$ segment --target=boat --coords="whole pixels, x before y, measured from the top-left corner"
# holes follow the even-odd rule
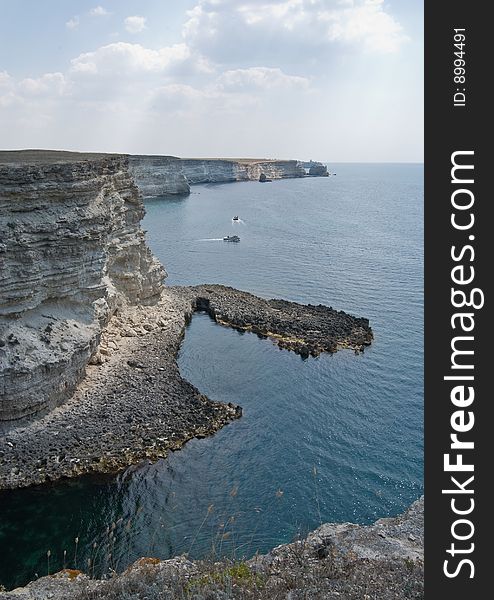
[[[231,219],[234,221],[239,221],[239,217],[237,216],[235,216]]]
[[[236,235],[232,235],[234,236],[225,236],[223,239],[223,241],[232,242],[239,242],[240,240],[240,238]]]

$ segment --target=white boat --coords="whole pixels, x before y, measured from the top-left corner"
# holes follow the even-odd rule
[[[223,241],[232,242],[239,242],[240,240],[240,238],[236,235],[232,235],[234,236],[225,236],[223,239]]]

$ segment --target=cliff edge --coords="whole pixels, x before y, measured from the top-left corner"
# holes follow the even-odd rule
[[[421,497],[405,513],[394,518],[381,519],[369,526],[327,523],[310,533],[305,539],[277,547],[265,555],[259,555],[248,561],[191,561],[185,556],[163,561],[153,558],[141,558],[124,572],[107,580],[93,580],[79,571],[66,570],[52,576],[44,577],[24,587],[0,595],[0,600],[37,600],[42,598],[84,600],[110,600],[147,598],[157,600],[188,598],[192,600],[244,600],[249,597],[258,600],[286,599],[291,600],[418,600],[423,598],[423,537],[424,503]]]

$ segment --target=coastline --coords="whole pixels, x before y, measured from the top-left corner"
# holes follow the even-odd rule
[[[368,321],[322,306],[308,306],[280,300],[266,301],[248,293],[217,285],[202,286],[165,288],[157,305],[128,307],[117,312],[103,331],[98,351],[93,355],[85,377],[70,400],[32,423],[10,428],[0,441],[0,489],[14,489],[89,473],[114,473],[145,459],[156,460],[179,448],[189,440],[210,435],[241,415],[241,407],[212,401],[180,376],[176,356],[187,325],[194,311],[205,311],[219,324],[242,330],[248,330],[304,357],[346,348],[361,352],[373,340]]]

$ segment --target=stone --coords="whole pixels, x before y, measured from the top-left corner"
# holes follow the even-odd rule
[[[329,175],[327,168],[327,166],[322,164],[323,163],[313,163],[310,167],[308,172],[309,176],[324,177],[328,177]]]

